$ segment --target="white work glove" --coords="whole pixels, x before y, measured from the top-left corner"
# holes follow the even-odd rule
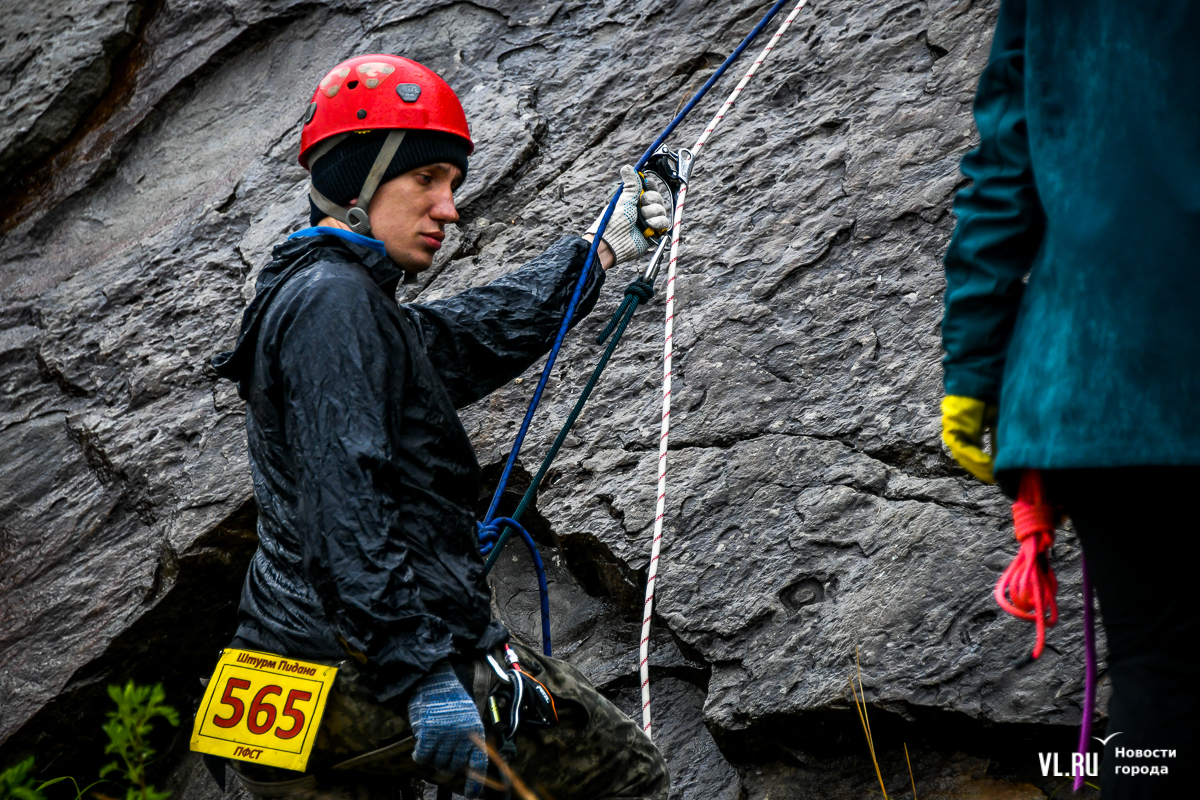
[[[645,234],[638,226],[638,211],[640,207],[649,227],[659,234],[670,226],[662,196],[657,192],[643,192],[641,181],[635,169],[628,164],[620,169],[622,184],[618,201],[602,238],[613,252],[617,264],[647,252],[650,246]],[[585,233],[594,235],[603,217],[602,213]]]
[[[653,190],[643,191],[639,201],[641,211],[648,228],[652,229],[654,235],[663,235],[672,224],[663,198],[659,192]]]

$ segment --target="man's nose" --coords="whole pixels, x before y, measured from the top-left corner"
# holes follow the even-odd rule
[[[460,219],[454,202],[453,191],[447,187],[446,189],[438,193],[438,196],[430,213],[431,218],[440,223],[455,223]]]

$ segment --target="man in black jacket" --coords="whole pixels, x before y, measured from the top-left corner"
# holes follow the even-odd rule
[[[231,646],[325,663],[343,663],[305,775],[237,762],[236,772],[256,795],[360,792],[371,779],[349,770],[339,789],[328,770],[350,758],[385,750],[366,773],[411,774],[417,762],[439,781],[475,797],[486,766],[479,709],[496,680],[482,659],[504,645],[508,631],[491,619],[473,508],[480,489],[480,467],[456,412],[515,378],[549,350],[585,263],[588,240],[567,235],[516,273],[441,301],[400,307],[393,296],[404,273],[428,268],[449,224],[458,220],[452,193],[465,177],[472,145],[458,98],[435,73],[406,59],[372,54],[349,60],[331,70],[315,93],[302,134],[301,161],[312,173],[311,227],[290,236],[261,274],[235,349],[214,360],[220,375],[235,381],[247,402],[246,421],[260,541],[242,592],[239,632]],[[518,657],[557,699],[558,726],[519,731],[510,766],[555,798],[665,798],[669,781],[661,756],[647,737],[568,665],[517,646]],[[668,225],[660,198],[642,194],[637,175],[627,166],[619,205],[598,252],[603,268],[648,249],[636,222],[638,209],[659,229]],[[594,265],[585,279],[575,322],[593,308],[605,275]],[[413,756],[387,757],[388,746],[415,735]]]

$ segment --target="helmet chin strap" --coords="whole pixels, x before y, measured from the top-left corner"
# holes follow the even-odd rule
[[[345,224],[354,232],[363,235],[370,235],[371,228],[367,211],[371,200],[393,158],[406,135],[407,130],[392,130],[388,135],[363,184],[354,206],[347,208],[335,203],[318,190],[314,185],[310,185],[310,196],[315,205],[324,213]],[[340,137],[333,137],[326,146],[309,158],[309,166],[310,170],[317,160],[328,152],[348,134],[344,134]]]

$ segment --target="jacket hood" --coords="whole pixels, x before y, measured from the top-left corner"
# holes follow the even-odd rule
[[[261,322],[273,300],[287,281],[305,269],[324,260],[339,259],[361,264],[387,293],[393,294],[403,271],[373,248],[364,246],[332,234],[322,234],[291,238],[273,249],[271,262],[262,269],[256,281],[256,295],[244,311],[237,343],[233,350],[220,352],[210,361],[218,376],[236,382],[239,396],[244,400],[248,399],[247,379],[251,376]]]

